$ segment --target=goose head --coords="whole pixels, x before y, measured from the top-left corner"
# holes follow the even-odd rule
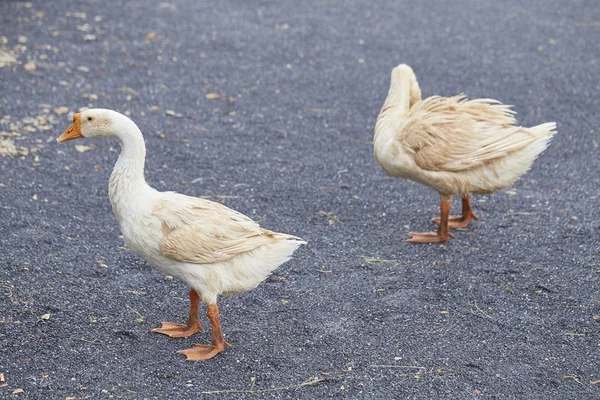
[[[421,100],[421,91],[415,74],[412,68],[405,64],[400,64],[392,70],[391,74],[390,89],[390,94],[401,94],[408,93],[409,99],[409,108],[417,102]]]
[[[392,69],[391,76],[391,85],[396,85],[404,82],[409,81],[415,76],[415,74],[412,68],[406,64],[401,64]]]
[[[106,109],[90,109],[83,112],[73,115],[73,122],[56,141],[60,143],[71,140],[82,138],[92,138],[99,137],[118,136],[124,132],[132,129],[136,125],[128,117],[115,111]]]

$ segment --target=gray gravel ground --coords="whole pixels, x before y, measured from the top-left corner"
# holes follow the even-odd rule
[[[600,397],[600,242],[599,119],[600,7],[597,1],[352,1],[240,1],[218,2],[139,0],[126,1],[70,0],[22,2],[0,1],[0,140],[0,375],[0,397],[28,399],[191,398],[514,399],[583,399]],[[59,146],[53,141],[69,125],[70,113],[86,105],[129,112],[145,134],[148,148],[147,180],[158,189],[210,197],[261,221],[265,227],[298,235],[310,242],[254,292],[221,301],[223,331],[233,346],[209,362],[188,363],[175,351],[209,341],[209,333],[178,340],[151,333],[162,321],[185,321],[188,305],[185,284],[168,280],[124,248],[107,196],[107,180],[119,150],[117,141],[73,142]],[[413,66],[425,95],[466,93],[471,97],[492,97],[514,105],[523,126],[557,120],[559,134],[530,170],[512,189],[473,200],[481,221],[460,232],[446,246],[406,244],[407,231],[433,229],[429,219],[438,213],[438,195],[427,187],[386,177],[372,157],[372,130],[387,90],[390,70],[401,61]],[[267,392],[202,395],[202,391],[251,390]],[[313,376],[324,380],[297,389],[281,390],[307,382]],[[91,150],[79,153],[74,145],[91,146]],[[207,93],[219,93],[220,99],[205,99]]]

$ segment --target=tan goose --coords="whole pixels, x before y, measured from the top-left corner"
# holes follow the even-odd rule
[[[160,271],[180,279],[189,285],[190,310],[187,324],[163,323],[161,328],[152,330],[172,337],[187,337],[202,329],[199,320],[200,299],[208,305],[207,313],[212,329],[212,340],[210,345],[201,345],[179,352],[186,355],[188,360],[205,360],[213,357],[229,345],[224,339],[221,331],[217,301],[218,295],[230,295],[245,292],[254,288],[267,278],[272,271],[289,259],[297,248],[306,243],[297,237],[264,229],[251,219],[218,203],[173,192],[160,192],[147,185],[144,175],[146,149],[142,133],[131,119],[115,111],[103,109],[92,109],[74,115],[73,123],[57,140],[62,142],[74,139],[115,136],[121,141],[121,152],[110,177],[109,197],[125,242],[130,249]]]
[[[444,242],[453,236],[448,229],[465,227],[476,217],[471,208],[469,194],[489,194],[512,185],[523,174],[529,169],[535,159],[548,145],[555,132],[556,125],[553,121],[530,128],[517,126],[513,111],[508,106],[491,99],[468,100],[464,95],[449,97],[432,96],[421,101],[421,93],[414,71],[407,65],[402,64],[392,70],[389,92],[377,120],[374,135],[374,151],[377,162],[390,176],[414,180],[437,190],[441,196],[440,217],[432,220],[440,224],[437,232],[411,233],[409,242]],[[462,195],[462,216],[450,216],[452,195]]]

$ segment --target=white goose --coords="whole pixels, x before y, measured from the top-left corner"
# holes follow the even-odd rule
[[[529,169],[535,159],[547,147],[555,132],[556,124],[551,122],[528,128],[518,126],[509,106],[490,99],[477,99],[468,101],[464,95],[449,97],[434,96],[421,100],[421,92],[414,72],[408,65],[402,64],[392,70],[389,92],[377,120],[374,135],[374,151],[377,162],[391,176],[413,180],[436,189],[441,194],[440,218],[433,218],[440,225],[436,232],[410,233],[410,242],[446,242],[450,236],[449,228],[465,227],[476,217],[471,208],[469,194],[489,194],[512,185],[523,174]],[[462,195],[462,216],[450,217],[452,195]]]
[[[297,237],[264,229],[251,219],[218,203],[173,192],[160,192],[147,185],[144,175],[146,149],[142,133],[131,119],[115,111],[103,109],[92,109],[74,115],[72,125],[57,139],[58,143],[74,139],[115,136],[121,141],[121,152],[110,177],[109,197],[126,245],[136,254],[144,259],[161,272],[182,280],[190,286],[190,310],[187,324],[163,323],[161,328],[152,330],[172,337],[187,337],[202,329],[199,320],[200,299],[208,305],[207,313],[212,329],[212,342],[210,346],[201,345],[179,352],[186,355],[188,360],[205,360],[213,357],[229,345],[224,339],[221,332],[217,299],[218,295],[232,295],[253,289],[269,276],[272,271],[288,260],[299,246],[306,243]]]

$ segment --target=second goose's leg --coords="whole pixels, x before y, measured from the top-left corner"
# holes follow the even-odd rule
[[[190,303],[190,310],[187,324],[182,324],[167,322],[163,322],[161,328],[152,329],[152,332],[164,334],[170,337],[177,338],[190,336],[199,331],[204,332],[204,330],[200,323],[199,316],[200,297],[194,289],[190,289],[189,293]]]
[[[474,213],[470,203],[470,198],[469,194],[467,194],[462,196],[462,216],[450,216],[448,226],[450,228],[464,228],[468,226],[473,220],[480,220]],[[440,222],[440,218],[433,218],[432,221],[439,224]]]
[[[446,242],[449,237],[455,238],[449,231],[448,223],[452,203],[451,200],[451,196],[442,196],[440,207],[440,223],[437,231],[421,233],[413,232],[408,233],[412,237],[407,242],[429,243],[442,242]]]

